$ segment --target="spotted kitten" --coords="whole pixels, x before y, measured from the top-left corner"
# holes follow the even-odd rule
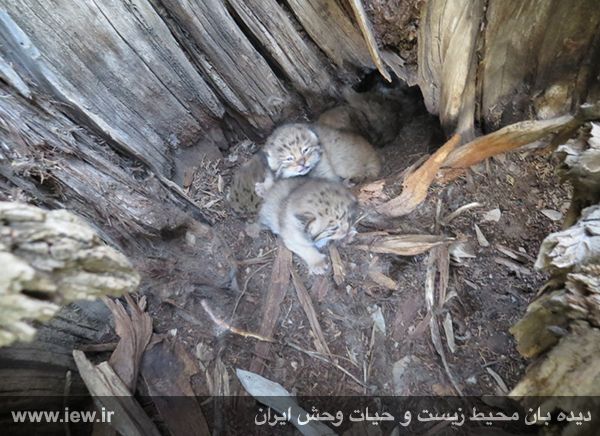
[[[261,197],[257,195],[255,188],[256,184],[264,181],[267,176],[271,176],[268,166],[264,160],[264,155],[260,152],[255,155],[247,162],[238,168],[233,177],[228,193],[227,198],[230,205],[236,212],[243,215],[248,213],[253,214],[257,212],[262,201]]]
[[[334,180],[344,179],[354,181],[360,181],[377,176],[380,172],[381,166],[377,153],[371,144],[358,134],[321,125],[312,126],[308,124],[296,123],[281,126],[270,135],[263,148],[269,167],[274,173],[276,178],[284,178],[300,176],[310,173],[310,177],[319,177]]]
[[[262,150],[234,174],[228,197],[229,202],[233,209],[242,214],[256,212],[261,202],[260,196],[256,195],[255,184],[264,181],[268,174],[277,179],[281,179],[307,175],[332,180],[346,180],[357,182],[378,176],[381,165],[376,152],[369,142],[358,134],[325,126],[299,123],[282,125],[268,137]]]
[[[353,225],[357,207],[356,199],[342,183],[318,178],[296,177],[276,180],[269,178],[258,190],[265,199],[259,211],[259,223],[281,237],[287,247],[305,261],[311,274],[324,274],[328,268],[326,258],[318,249],[327,245],[329,241],[340,240],[353,235],[354,231]]]

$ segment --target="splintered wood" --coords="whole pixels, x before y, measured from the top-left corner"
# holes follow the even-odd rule
[[[126,300],[130,309],[129,314],[120,301],[105,298],[104,301],[111,311],[115,322],[115,331],[120,339],[108,362],[114,369],[121,379],[129,389],[134,389],[137,381],[139,370],[140,361],[152,335],[152,319],[146,311],[146,297],[141,298],[138,302],[134,302],[131,297],[125,296]]]
[[[325,355],[329,355],[331,354],[321,327],[309,293],[294,270],[292,270],[292,279],[298,298],[305,313],[309,321],[314,337],[315,348],[321,353]]]
[[[107,362],[103,362],[95,366],[85,355],[82,351],[74,350],[73,355],[77,368],[91,395],[108,410],[114,411],[110,424],[121,434],[136,436],[159,436],[160,432],[133,396],[131,392]]]
[[[292,254],[279,239],[278,244],[278,253],[274,263],[271,275],[270,282],[262,312],[262,323],[259,332],[260,336],[272,337],[277,322],[279,318],[281,306],[286,294],[290,281],[290,276],[292,265]],[[270,347],[270,343],[266,342],[258,342],[255,347],[256,356],[249,367],[252,372],[261,373],[263,369],[263,359],[267,358]]]
[[[392,82],[391,76],[384,65],[373,33],[372,27],[369,21],[361,0],[350,0],[350,4],[352,8],[368,48],[371,57],[379,72],[388,82]]]
[[[460,135],[455,135],[439,149],[420,167],[406,177],[403,183],[403,190],[399,196],[381,205],[376,208],[377,212],[385,215],[394,217],[406,215],[411,212],[420,204],[425,200],[429,187],[435,178],[438,171],[448,156],[456,147],[460,141]]]
[[[170,433],[174,436],[193,434],[203,435],[211,433],[203,413],[198,403],[190,398],[195,396],[191,383],[191,377],[200,371],[198,360],[191,355],[180,342],[174,340],[162,339],[149,348],[144,354],[142,365],[142,375],[155,405]]]

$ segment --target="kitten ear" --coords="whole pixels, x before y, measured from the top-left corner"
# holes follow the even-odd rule
[[[316,219],[316,216],[311,212],[309,211],[301,213],[295,214],[295,216],[300,222],[305,229],[307,229],[310,224]]]
[[[311,128],[307,128],[307,134],[308,134],[311,141],[315,142],[315,143],[319,141],[319,139],[317,133]]]

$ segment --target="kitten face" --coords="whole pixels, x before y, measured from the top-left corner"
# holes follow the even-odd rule
[[[338,192],[336,194],[340,196],[337,201],[322,203],[318,203],[314,211],[307,212],[298,217],[305,226],[305,230],[318,248],[324,247],[331,241],[341,240],[347,238],[351,238],[356,232],[353,226],[355,221],[356,209],[356,202],[350,194],[344,195]]]
[[[307,125],[299,124],[290,124],[282,126],[275,130],[267,140],[263,149],[266,155],[269,166],[277,178],[287,178],[305,175],[315,167],[321,158],[322,149],[317,136]]]

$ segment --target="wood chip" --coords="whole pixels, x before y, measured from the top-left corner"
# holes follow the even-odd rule
[[[374,282],[378,285],[386,289],[396,291],[398,288],[398,283],[389,277],[377,270],[369,269],[368,273],[368,277]]]
[[[333,273],[334,282],[335,282],[337,286],[341,286],[345,280],[346,271],[337,247],[331,244],[329,247],[329,252]]]
[[[559,221],[563,218],[563,214],[560,212],[555,210],[549,209],[542,209],[540,212],[545,216],[551,220],[554,221]]]
[[[316,297],[318,302],[323,302],[326,297],[328,293],[331,286],[329,278],[325,276],[318,276],[315,280],[313,284],[312,290],[312,294]]]
[[[453,328],[452,319],[450,312],[449,311],[444,319],[443,325],[445,333],[447,345],[453,355],[456,350],[455,340]]]
[[[114,412],[110,424],[121,434],[135,436],[160,436],[160,433],[153,422],[147,415],[124,383],[107,362],[103,362],[96,366],[90,362],[82,351],[74,350],[73,357],[80,375],[90,393],[97,403],[109,410]]]
[[[299,278],[296,272],[292,270],[291,275],[298,299],[307,317],[315,340],[315,346],[318,352],[325,355],[329,355],[331,354],[320,324],[311,298],[306,288]]]
[[[182,343],[172,338],[164,338],[155,342],[144,355],[141,372],[143,379],[147,385],[148,394],[152,396],[154,405],[172,436],[191,434],[209,434],[210,430],[203,413],[197,402],[186,399],[195,396],[191,383],[191,377],[200,372],[198,361],[187,350]]]
[[[377,43],[369,20],[366,12],[365,11],[361,0],[349,0],[349,1],[366,43],[371,57],[380,74],[385,78],[387,82],[392,82],[391,76],[383,64]]]
[[[519,275],[528,275],[533,274],[531,270],[511,260],[503,258],[498,257],[494,257],[494,261],[499,264],[503,265],[507,267]]]
[[[278,239],[278,253],[274,263],[265,302],[262,312],[262,321],[259,334],[264,337],[272,337],[276,325],[279,318],[281,307],[290,282],[290,274],[292,266],[292,253]],[[253,372],[259,372],[263,369],[262,358],[267,358],[270,348],[270,343],[266,342],[258,342],[255,347],[255,352],[256,356],[251,363],[250,368]]]
[[[478,242],[481,247],[488,247],[491,245],[490,244],[477,224],[474,224],[475,231],[477,239]]]
[[[492,133],[477,138],[453,151],[449,155],[444,163],[444,168],[441,173],[440,181],[447,182],[462,174],[464,170],[493,156],[513,150],[519,147],[536,141],[552,133],[566,129],[571,129],[583,123],[583,120],[571,115],[565,115],[560,117],[544,120],[531,120],[519,122],[502,128]]]
[[[486,212],[482,217],[482,221],[485,222],[498,222],[501,218],[502,213],[501,212],[499,208],[496,208]]]

